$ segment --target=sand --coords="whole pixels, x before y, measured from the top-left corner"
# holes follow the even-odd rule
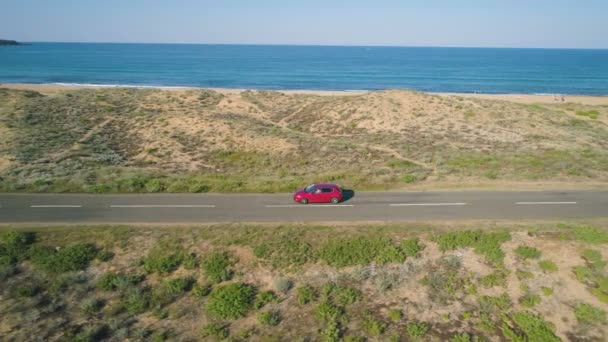
[[[482,94],[460,93],[432,93],[441,96],[456,96],[470,98],[500,100],[527,104],[538,103],[562,103],[561,98],[562,95],[543,95],[521,94]],[[33,90],[45,94],[52,94],[66,90],[72,90],[92,88],[108,88],[108,86],[91,86],[69,85],[47,84],[0,84],[0,87],[14,89]],[[368,91],[332,91],[310,90],[277,90],[285,94],[301,94],[325,96],[353,96],[365,94]],[[608,105],[608,96],[563,95],[564,103],[578,103],[588,105]],[[233,94],[237,94],[248,89],[205,88],[216,91],[226,95]],[[192,87],[154,87],[159,89],[175,91],[181,91],[189,89],[201,89]]]

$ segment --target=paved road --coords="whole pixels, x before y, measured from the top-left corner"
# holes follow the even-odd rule
[[[486,191],[470,192],[457,191],[453,192],[375,192],[357,193],[350,199],[338,205],[316,204],[302,205],[293,203],[289,194],[238,194],[234,195],[206,194],[144,194],[122,195],[46,194],[0,194],[0,223],[159,223],[254,222],[372,221],[445,220],[478,219],[548,219],[594,217],[608,217],[608,191],[556,191],[504,192]]]

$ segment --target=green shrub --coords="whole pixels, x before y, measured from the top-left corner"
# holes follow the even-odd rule
[[[520,298],[520,302],[524,307],[531,308],[535,306],[541,302],[541,298],[539,295],[533,294],[527,294]]]
[[[211,292],[212,288],[210,285],[197,285],[192,289],[192,293],[195,297],[202,298],[208,296]]]
[[[549,260],[543,260],[539,261],[539,266],[541,269],[542,270],[547,273],[553,273],[558,271],[558,269],[557,265],[553,262]]]
[[[96,257],[99,261],[106,262],[107,262],[113,259],[114,255],[112,252],[104,250],[99,250],[96,256]]]
[[[199,263],[198,257],[193,253],[189,253],[184,256],[182,263],[185,269],[194,269],[198,267]]]
[[[150,304],[150,294],[147,290],[136,287],[127,288],[122,298],[122,305],[128,313],[134,315],[139,314],[145,312],[149,308]]]
[[[38,246],[32,247],[29,251],[31,261],[34,266],[46,272],[58,273],[82,270],[86,269],[91,261],[95,258],[97,252],[93,245],[86,244],[75,244],[61,248],[57,250],[53,248],[45,246]]]
[[[235,263],[232,257],[228,252],[223,252],[217,251],[212,253],[202,261],[202,267],[205,273],[210,280],[214,283],[219,283],[223,281],[230,280],[235,272],[231,268]]]
[[[195,283],[196,282],[193,278],[189,277],[183,278],[177,278],[169,280],[164,284],[168,292],[174,295],[178,295],[186,292],[190,290]]]
[[[541,252],[537,249],[533,247],[523,246],[525,245],[519,245],[515,250],[516,255],[523,259],[536,259],[540,258],[541,254]]]
[[[431,239],[439,245],[440,250],[444,252],[454,250],[461,248],[473,248],[477,253],[485,256],[487,262],[496,265],[501,265],[505,255],[501,248],[502,243],[510,240],[510,236],[508,232],[494,232],[472,231],[462,231],[458,232],[448,232],[436,235]]]
[[[317,308],[315,312],[315,318],[321,321],[325,322],[336,321],[341,318],[343,314],[343,310],[330,302],[326,301],[320,304]]]
[[[363,322],[363,329],[366,331],[368,335],[373,336],[379,336],[383,334],[386,329],[387,325],[384,323],[372,317],[367,317]]]
[[[396,323],[400,322],[402,320],[403,314],[401,310],[397,309],[391,309],[389,313],[390,320]]]
[[[277,311],[271,311],[267,312],[262,312],[257,315],[257,318],[259,322],[263,325],[268,326],[275,326],[279,324],[281,320],[280,313]]]
[[[99,299],[98,299],[94,297],[89,297],[84,299],[80,302],[79,307],[84,313],[89,314],[93,314],[97,312],[98,312],[102,305],[102,304]]]
[[[553,293],[553,288],[545,287],[541,287],[541,291],[543,292],[543,295],[548,296],[552,295]]]
[[[15,296],[23,298],[36,296],[40,291],[41,289],[37,284],[33,283],[29,283],[25,282],[27,283],[22,283],[15,287],[12,292]]]
[[[304,305],[315,301],[317,296],[316,291],[309,285],[301,287],[300,287],[296,289],[297,298],[298,302],[300,305]]]
[[[167,274],[172,272],[178,268],[182,262],[184,255],[180,252],[174,252],[172,248],[168,248],[165,246],[158,246],[151,251],[143,261],[143,267],[145,272],[149,274],[155,273],[162,274]]]
[[[9,231],[0,235],[0,266],[13,265],[27,257],[28,249],[35,239],[35,235],[32,233],[19,232]]]
[[[420,256],[420,253],[424,250],[425,246],[421,244],[419,239],[417,238],[413,238],[415,239],[406,240],[402,241],[401,246],[401,247],[403,251],[407,257],[412,257],[416,258]]]
[[[274,283],[275,287],[279,292],[286,293],[293,287],[293,283],[290,279],[282,277],[280,277],[275,279]]]
[[[211,337],[216,338],[221,340],[226,339],[229,335],[228,325],[223,323],[214,322],[209,324],[202,328],[200,334],[202,338]]]
[[[366,265],[374,261],[383,264],[392,262],[399,263],[405,261],[405,254],[389,240],[384,238],[360,238],[331,240],[321,247],[319,253],[319,257],[330,265],[339,268],[348,266],[361,265]]]
[[[237,319],[244,316],[251,308],[255,298],[255,288],[250,285],[242,283],[233,283],[228,285],[222,286],[214,289],[211,293],[207,303],[207,311],[212,315],[224,319]]]
[[[513,341],[548,342],[558,342],[561,340],[555,335],[553,326],[541,317],[529,312],[515,312],[504,319],[505,323],[502,328],[505,337]]]
[[[344,306],[352,304],[360,300],[362,296],[361,291],[353,288],[339,286],[334,283],[327,283],[322,287],[321,291],[323,296],[325,300],[328,300],[340,306]]]
[[[414,183],[418,180],[417,179],[416,175],[413,175],[409,174],[402,177],[404,182],[409,184]]]
[[[278,299],[274,292],[270,291],[263,291],[258,293],[257,293],[254,304],[254,308],[256,309],[260,309],[263,307],[267,304],[272,302],[276,302]]]
[[[107,327],[103,325],[88,325],[83,327],[79,332],[70,339],[71,342],[88,342],[97,341],[101,340],[104,335],[105,335],[107,331]]]
[[[457,335],[452,336],[449,340],[449,342],[470,342],[471,340],[471,338],[469,334],[466,333],[462,333]]]
[[[426,323],[422,322],[411,322],[407,324],[406,330],[409,337],[415,340],[420,339],[422,339],[427,333],[429,329],[428,325]]]
[[[575,306],[575,315],[577,319],[580,323],[589,324],[602,324],[606,322],[606,312],[601,309],[585,303],[582,303]]]
[[[97,280],[96,285],[97,288],[106,291],[113,291],[120,288],[124,288],[130,285],[135,285],[141,282],[145,278],[141,275],[125,275],[120,273],[108,272],[104,274]]]
[[[484,295],[479,298],[480,307],[485,311],[503,311],[508,310],[511,306],[511,301],[509,296],[505,292],[499,296],[490,296]]]
[[[321,336],[323,341],[326,342],[336,342],[340,341],[340,339],[341,331],[339,322],[336,320],[331,320],[326,323],[326,327],[321,331]]]
[[[145,184],[145,188],[147,192],[154,193],[156,193],[161,192],[166,190],[166,186],[163,181],[162,181],[158,179],[152,179]]]
[[[194,183],[188,188],[188,192],[195,193],[205,193],[210,191],[210,186],[206,184],[202,183]]]

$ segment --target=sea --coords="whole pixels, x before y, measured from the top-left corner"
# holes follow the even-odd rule
[[[554,94],[608,95],[608,50],[576,49],[543,49],[420,47],[338,46],[153,44],[81,43],[31,43],[21,46],[0,46],[0,83],[16,83],[123,86],[239,88],[275,90],[334,90],[349,91],[395,89],[409,89],[428,92]]]

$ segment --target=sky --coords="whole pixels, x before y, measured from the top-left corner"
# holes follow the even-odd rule
[[[342,45],[507,47],[568,48],[608,48],[608,0],[324,0],[122,0],[2,0],[0,6],[0,38],[34,42],[105,42],[251,44]]]

